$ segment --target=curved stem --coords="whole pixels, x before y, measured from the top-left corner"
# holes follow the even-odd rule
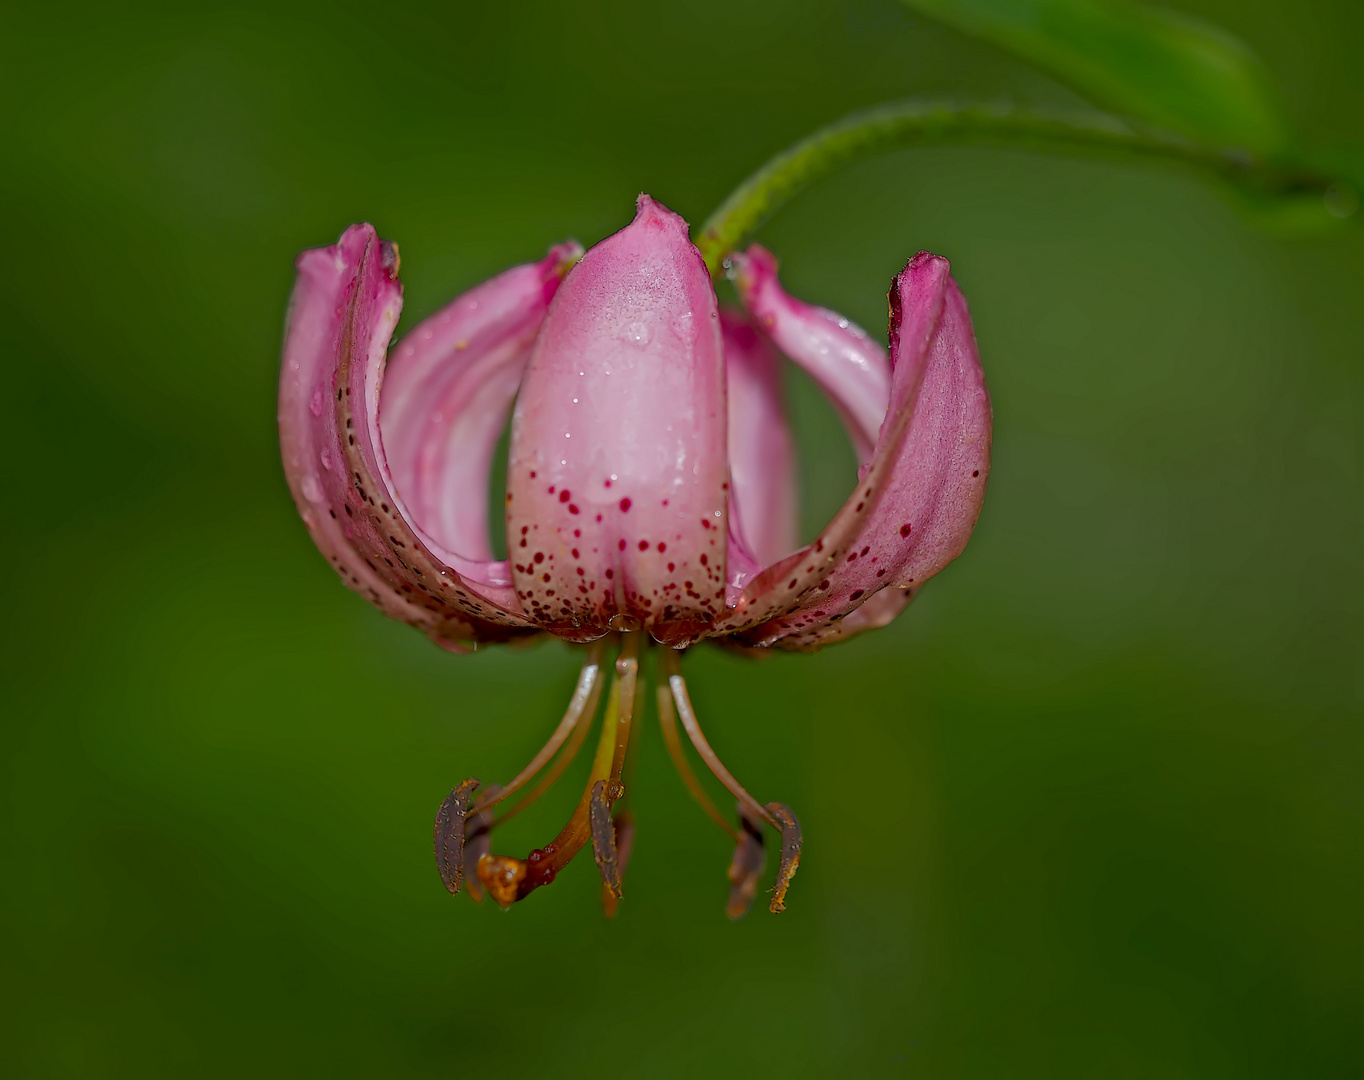
[[[956,144],[1002,145],[1040,151],[1108,157],[1167,160],[1195,167],[1233,185],[1264,195],[1291,196],[1309,194],[1327,195],[1343,186],[1339,180],[1305,166],[1259,157],[1243,150],[1208,147],[1175,135],[1139,128],[1102,113],[1069,113],[1032,110],[1007,105],[959,104],[910,100],[854,113],[798,142],[776,156],[745,180],[705,222],[696,242],[713,276],[720,274],[725,257],[780,206],[809,185],[853,161],[879,153],[908,147]]]

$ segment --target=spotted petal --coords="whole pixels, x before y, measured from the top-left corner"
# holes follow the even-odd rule
[[[724,370],[716,300],[705,266],[680,217],[643,194],[633,223],[592,248],[571,271],[552,304],[532,354],[513,417],[508,490],[508,543],[518,598],[537,623],[568,639],[589,640],[617,627],[642,627],[670,645],[696,640],[725,611],[726,499],[726,412]]]
[[[872,457],[852,495],[816,541],[805,550],[764,570],[745,590],[728,624],[747,644],[808,648],[890,620],[908,602],[909,592],[945,566],[962,551],[978,516],[988,474],[991,427],[990,406],[966,304],[943,259],[921,252],[897,278],[891,289],[891,382],[889,406]],[[844,628],[838,624],[888,586],[906,592],[877,600]]]
[[[380,393],[387,351],[401,308],[397,248],[380,239],[369,224],[350,227],[335,246],[304,252],[297,261],[298,278],[290,304],[281,374],[279,412],[282,455],[291,492],[316,544],[349,585],[389,615],[419,627],[446,647],[460,648],[481,640],[502,640],[533,629],[508,587],[474,587],[436,554],[440,547],[403,508],[385,460],[379,425]]]

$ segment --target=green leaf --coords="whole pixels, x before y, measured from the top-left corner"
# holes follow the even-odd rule
[[[1288,139],[1279,104],[1263,66],[1248,47],[1224,31],[1181,14],[1124,0],[902,0],[908,7],[971,35],[980,37],[1029,61],[1096,103],[1138,121],[1216,145],[1271,155],[1286,148]]]

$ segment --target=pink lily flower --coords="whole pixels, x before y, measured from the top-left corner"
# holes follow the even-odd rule
[[[963,551],[979,514],[989,469],[992,412],[966,303],[941,257],[919,253],[891,283],[889,353],[849,321],[784,293],[773,256],[757,245],[729,260],[743,308],[722,308],[682,218],[642,194],[634,222],[585,253],[574,243],[555,246],[541,262],[515,267],[462,295],[411,331],[389,356],[401,306],[397,249],[367,225],[351,226],[336,245],[301,254],[284,347],[279,412],[283,461],[293,497],[316,544],[351,588],[453,651],[547,633],[586,646],[587,659],[567,713],[543,750],[506,786],[464,781],[443,802],[436,824],[436,858],[449,891],[490,892],[504,907],[548,882],[590,840],[602,876],[604,901],[614,911],[633,830],[623,800],[628,745],[641,691],[640,660],[650,641],[662,645],[657,699],[665,741],[689,788],[736,842],[729,912],[745,912],[764,868],[761,822],[782,835],[781,862],[771,908],[779,911],[800,854],[800,825],[786,806],[754,800],[715,756],[696,720],[677,661],[682,650],[707,638],[753,647],[811,650],[892,621],[925,582]],[[782,404],[778,353],[805,368],[838,409],[862,465],[845,504],[810,544],[797,542],[793,442]],[[578,809],[556,840],[521,860],[490,853],[492,810],[550,766],[538,786],[500,821],[532,802],[573,759],[598,708],[607,646],[619,648],[596,758]],[[510,412],[512,430],[506,497],[507,560],[494,558],[487,515],[490,463]],[[716,810],[688,765],[675,727],[679,715],[695,749],[738,800],[738,825]]]

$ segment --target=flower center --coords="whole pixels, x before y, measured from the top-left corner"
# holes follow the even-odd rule
[[[602,883],[602,899],[607,915],[613,914],[623,894],[622,881],[633,840],[633,823],[624,801],[626,772],[636,717],[642,713],[645,684],[639,668],[650,638],[642,632],[625,632],[590,643],[572,699],[560,724],[535,757],[507,785],[484,785],[473,777],[456,786],[442,803],[435,822],[435,852],[442,879],[453,895],[466,884],[473,899],[481,900],[485,890],[504,909],[552,880],[590,840]],[[761,804],[742,787],[711,748],[697,720],[681,670],[679,651],[662,647],[656,694],[660,725],[668,752],[689,791],[710,817],[736,842],[729,870],[731,889],[727,912],[732,919],[743,916],[751,904],[766,863],[761,825],[768,824],[782,836],[780,864],[769,910],[783,911],[786,891],[800,860],[801,830],[795,815],[782,803]],[[491,853],[492,830],[534,803],[563,773],[583,745],[601,700],[604,658],[609,647],[619,644],[592,767],[582,795],[570,819],[555,838],[523,859]],[[678,716],[696,752],[737,801],[738,825],[731,824],[715,805],[687,761],[678,731]],[[539,781],[517,804],[495,819],[492,811],[539,776]]]

